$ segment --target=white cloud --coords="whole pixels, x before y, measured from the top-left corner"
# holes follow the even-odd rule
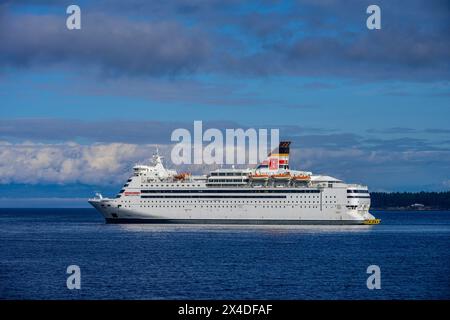
[[[61,184],[80,183],[94,185],[121,184],[131,173],[131,169],[134,164],[148,162],[155,150],[155,145],[145,144],[110,143],[84,145],[71,142],[56,144],[48,144],[27,142],[23,143],[0,142],[0,184],[16,183],[35,184],[45,183],[54,184]],[[448,165],[450,161],[450,151],[395,151],[385,152],[351,148],[334,149],[320,148],[293,148],[290,165],[294,169],[304,169],[319,173],[329,174],[350,182],[361,182],[375,188],[384,188],[393,189],[405,186],[441,186],[448,187],[449,176]],[[175,166],[171,164],[170,157],[172,145],[159,145],[160,152],[164,157],[168,167],[173,168],[180,172],[189,171],[196,173],[205,173],[218,167],[217,165],[189,165]]]
[[[151,145],[141,146],[133,144],[117,143],[104,144],[82,145],[75,143],[53,144],[21,143],[23,144],[0,144],[0,183],[71,183],[104,184],[111,182],[116,182],[128,175],[131,166],[138,160],[149,158],[154,150]]]
[[[28,184],[47,183],[65,184],[70,183],[80,183],[98,185],[103,185],[111,183],[122,183],[131,173],[132,166],[137,163],[145,163],[149,161],[156,149],[156,145],[144,144],[110,143],[86,145],[70,142],[58,144],[47,144],[28,142],[17,144],[0,142],[0,183],[4,184],[11,183],[24,183]],[[190,171],[196,173],[206,172],[216,169],[219,165],[185,165],[175,166],[171,164],[170,157],[172,145],[158,145],[160,153],[164,158],[168,167],[175,168],[179,171]]]

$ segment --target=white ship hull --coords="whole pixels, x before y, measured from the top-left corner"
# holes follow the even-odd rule
[[[262,209],[247,209],[243,207],[231,210],[220,208],[214,210],[210,209],[189,209],[185,210],[177,209],[161,209],[157,210],[143,209],[111,209],[99,208],[99,204],[89,201],[93,206],[101,212],[108,223],[146,223],[163,224],[168,223],[191,224],[267,224],[272,225],[319,224],[335,224],[339,225],[352,224],[365,224],[369,221],[375,219],[372,215],[368,213],[333,211],[318,212],[317,210],[295,209]]]
[[[204,198],[182,198],[190,196],[184,193],[178,197],[164,198],[164,195],[152,195],[150,200],[141,195],[126,196],[127,200],[109,199],[93,199],[89,201],[104,217],[108,223],[177,223],[186,224],[190,223],[207,224],[325,224],[364,224],[375,219],[368,211],[369,198],[357,199],[358,202],[365,201],[366,205],[359,204],[355,209],[349,210],[346,189],[336,189],[327,190],[302,190],[306,193],[293,192],[284,194],[278,188],[276,195],[271,198],[265,198],[261,199],[259,194],[254,197],[250,195],[243,197],[239,194],[229,194],[226,199],[220,198],[224,195],[209,195]],[[253,190],[247,189],[250,193]],[[308,193],[312,191],[317,193]]]

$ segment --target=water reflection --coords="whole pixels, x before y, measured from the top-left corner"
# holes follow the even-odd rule
[[[297,233],[313,234],[318,233],[362,233],[369,232],[378,226],[364,225],[222,225],[200,224],[123,224],[121,225],[113,225],[116,227],[126,231],[137,232],[149,232],[153,233],[162,232],[185,232],[232,233],[234,232],[243,233],[247,232],[252,233],[267,233],[274,234]]]

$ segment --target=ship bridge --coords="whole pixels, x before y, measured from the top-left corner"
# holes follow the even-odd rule
[[[230,169],[218,169],[214,171],[210,172],[207,182],[207,186],[224,186],[228,187],[239,186],[247,185],[249,180],[249,176],[253,170],[247,169],[238,169],[232,168]]]

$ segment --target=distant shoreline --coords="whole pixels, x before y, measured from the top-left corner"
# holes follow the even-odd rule
[[[423,192],[370,192],[371,200],[371,210],[385,210],[408,211],[423,211],[450,210],[450,191],[438,192]]]
[[[403,207],[385,207],[387,208],[379,207],[371,207],[370,210],[381,211],[427,211],[450,211],[450,208],[428,207],[421,208]]]

